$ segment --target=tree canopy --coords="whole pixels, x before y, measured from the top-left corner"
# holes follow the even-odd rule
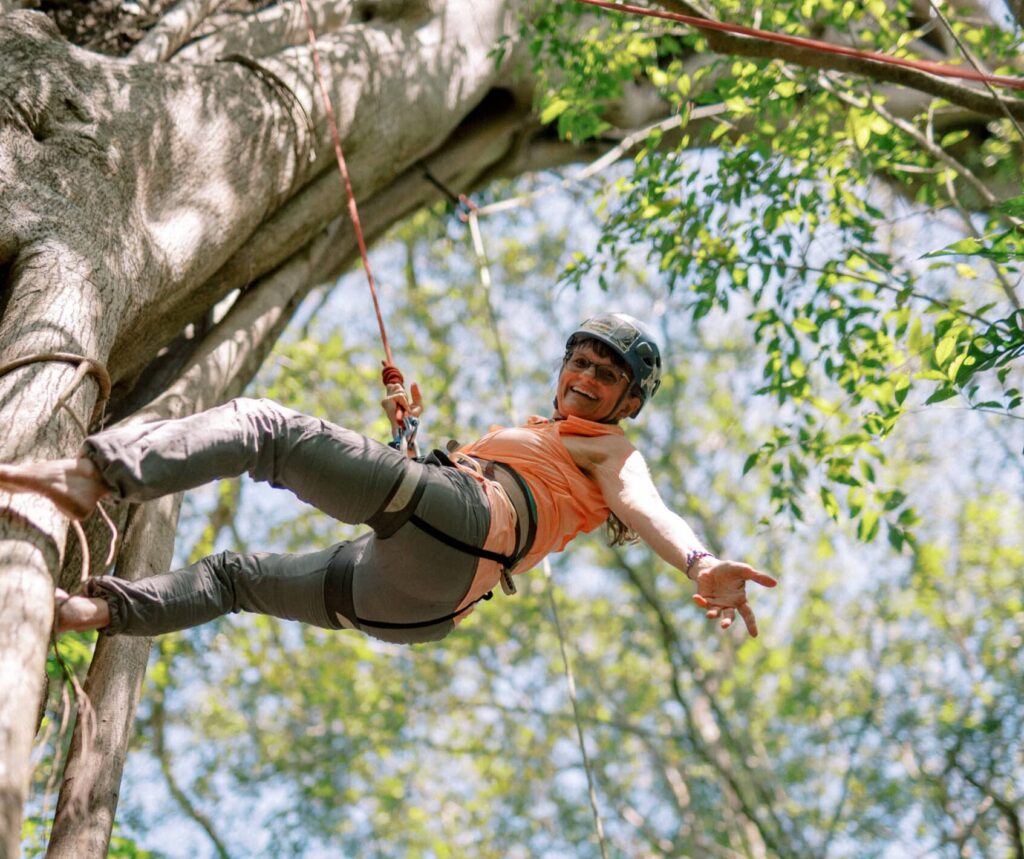
[[[120,761],[102,790],[93,770],[124,755],[147,651],[97,645],[90,697],[123,723],[122,738],[68,743],[58,663],[46,663],[51,682],[23,828],[22,740],[35,730],[52,570],[78,575],[64,523],[43,506],[13,506],[1,546],[5,652],[15,663],[4,721],[11,774],[3,794],[7,851],[77,855],[598,856],[588,777],[611,856],[1024,856],[1024,608],[1018,578],[1024,562],[1021,257],[1023,102],[1011,91],[568,3],[488,2],[312,3],[319,43],[402,371],[425,388],[430,439],[463,438],[545,408],[566,330],[587,313],[612,306],[649,319],[665,341],[666,382],[631,432],[666,499],[719,551],[781,574],[779,593],[758,599],[762,639],[714,634],[690,602],[690,582],[640,547],[610,549],[594,538],[530,574],[519,596],[486,603],[440,646],[400,648],[249,617],[159,639],[150,658],[115,825]],[[355,254],[298,7],[193,3],[10,10],[0,18],[0,75],[13,93],[0,111],[2,358],[38,351],[82,352],[110,369],[112,421],[190,412],[246,390],[382,437],[376,327],[358,271],[337,281]],[[656,7],[881,52],[1019,75],[1022,10],[969,3],[781,1],[766,7],[662,1]],[[340,538],[339,526],[246,483],[230,482],[185,500],[174,560],[229,547],[288,551]],[[54,403],[75,368],[32,364],[0,378],[10,426],[5,459],[71,453],[83,433]],[[136,576],[169,564],[178,505],[132,511],[116,572]],[[589,764],[582,761],[552,605],[568,640]],[[84,677],[93,650],[89,637],[64,637],[63,658]],[[478,212],[466,224],[446,196],[467,192]],[[96,392],[84,382],[68,405],[87,416]],[[90,534],[95,568],[102,560],[100,527]]]

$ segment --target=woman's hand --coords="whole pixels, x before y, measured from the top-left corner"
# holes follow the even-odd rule
[[[747,601],[745,586],[749,580],[765,587],[775,587],[778,581],[771,576],[756,570],[746,563],[720,560],[708,556],[697,562],[693,576],[697,586],[697,592],[693,597],[694,602],[704,610],[708,619],[720,619],[721,629],[728,629],[732,624],[738,611],[751,637],[757,637],[758,630],[754,612]]]
[[[418,418],[423,412],[421,393],[417,384],[413,383],[411,387],[411,402],[402,384],[396,383],[386,385],[387,393],[381,404],[391,423],[392,435],[397,437],[400,432],[400,422],[407,414]]]

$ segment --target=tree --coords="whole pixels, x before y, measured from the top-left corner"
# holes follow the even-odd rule
[[[41,355],[82,356],[22,364],[0,376],[5,461],[66,455],[76,450],[93,410],[117,420],[209,406],[245,386],[304,293],[350,264],[354,252],[304,28],[291,6],[270,6],[241,15],[219,15],[213,4],[187,2],[165,12],[145,37],[133,43],[134,22],[120,22],[120,44],[106,31],[84,35],[125,58],[114,58],[67,43],[43,14],[9,8],[0,19],[0,152],[3,182],[0,216],[0,352],[6,361]],[[313,17],[327,83],[369,238],[438,196],[422,165],[451,187],[465,190],[510,175],[646,145],[644,160],[609,235],[612,249],[616,223],[636,227],[672,206],[666,189],[676,147],[734,144],[733,153],[758,152],[767,139],[799,163],[799,123],[777,140],[761,128],[751,143],[747,100],[807,99],[821,134],[839,128],[853,142],[890,141],[864,171],[891,176],[902,137],[923,136],[927,160],[910,166],[927,171],[963,140],[984,140],[978,170],[951,168],[976,194],[964,206],[993,203],[993,190],[1017,176],[1003,109],[1020,112],[1014,100],[878,65],[831,60],[829,66],[901,86],[883,103],[831,78],[806,97],[803,78],[770,94],[767,61],[726,69],[715,63],[715,51],[776,57],[817,69],[822,57],[711,37],[706,40],[594,16],[592,46],[578,43],[578,17],[510,0],[474,4],[471,17],[458,2],[317,3]],[[52,578],[65,553],[66,523],[45,502],[19,496],[0,525],[0,648],[6,657],[0,687],[3,770],[0,782],[4,852],[15,855],[52,610]],[[977,333],[953,317],[930,345],[936,371],[958,384]],[[888,46],[906,21],[928,23],[921,9],[910,4],[868,10],[853,38]],[[632,141],[615,134],[680,114],[683,76],[692,76],[693,94],[704,100],[682,138],[675,120]],[[805,393],[796,358],[780,338],[771,391]],[[1013,60],[1014,38],[974,8],[983,21],[973,28],[997,62]],[[833,30],[849,13],[828,3],[774,22]],[[935,20],[913,44],[920,50],[947,55],[956,49]],[[806,447],[827,450],[840,480],[854,465],[838,463],[841,443],[811,435]],[[953,104],[922,132],[910,119],[930,110],[932,96]],[[760,329],[822,323],[812,315],[759,319]],[[875,216],[865,209],[843,227],[868,232]],[[776,220],[814,207],[813,197],[775,213]],[[713,277],[703,280],[709,306],[722,299]],[[668,268],[692,247],[660,250]],[[723,125],[711,102],[724,104],[737,120]],[[879,355],[858,352],[848,366],[869,366]],[[723,270],[736,279],[737,259],[727,253]],[[765,455],[785,449],[790,439],[775,437]],[[902,403],[895,389],[878,395],[887,403]],[[785,465],[799,484],[799,458]],[[664,217],[660,235],[673,233],[672,218]]]

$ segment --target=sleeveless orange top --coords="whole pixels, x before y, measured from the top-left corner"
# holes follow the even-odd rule
[[[533,493],[537,509],[537,534],[532,549],[518,566],[517,573],[529,570],[549,553],[561,551],[577,534],[592,531],[607,519],[610,510],[597,483],[585,475],[574,462],[562,440],[562,436],[584,436],[623,435],[622,429],[615,425],[603,424],[571,416],[561,421],[532,416],[524,426],[510,428],[494,427],[486,436],[460,449],[459,453],[502,462],[512,466],[525,480]]]

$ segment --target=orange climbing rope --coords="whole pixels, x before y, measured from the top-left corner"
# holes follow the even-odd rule
[[[732,24],[694,16],[603,0],[576,0],[581,3],[618,12],[679,22],[701,30],[708,30],[750,37],[758,40],[790,45],[818,52],[844,56],[914,69],[938,76],[981,82],[993,85],[1024,90],[1024,78],[988,74],[971,68],[959,67],[943,63],[905,58],[851,48],[809,38],[776,33],[742,25]]]
[[[337,124],[322,69],[312,17],[307,0],[299,0],[304,15],[314,68],[331,136],[338,169],[346,192],[348,212],[352,223],[378,324],[380,336],[385,356],[382,372],[382,380],[385,386],[395,383],[404,385],[404,377],[394,363],[365,241],[352,184],[343,151]],[[397,419],[403,433],[395,439],[396,444],[415,455],[415,433],[417,422],[415,417],[398,409]]]

